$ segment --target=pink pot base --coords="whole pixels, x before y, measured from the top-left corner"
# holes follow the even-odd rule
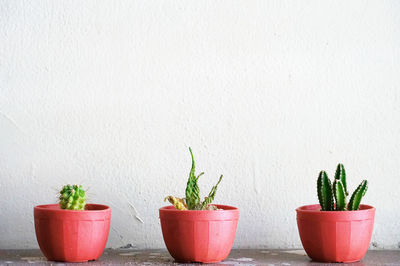
[[[174,259],[178,262],[190,262],[217,263],[227,258],[231,250],[234,240],[239,217],[239,210],[234,207],[223,205],[216,205],[220,210],[200,211],[190,210],[184,211],[178,210],[171,206],[164,207],[159,209],[159,213],[164,241],[169,252]]]
[[[368,249],[372,234],[374,221],[375,208],[368,205],[361,205],[359,211],[320,211],[320,204],[303,206],[296,209],[297,215],[297,221],[299,233],[303,246],[307,254],[312,260],[320,262],[355,262],[361,260],[364,256]]]
[[[105,247],[109,233],[111,214],[111,210],[107,205],[93,204],[87,204],[87,210],[82,211],[64,210],[60,209],[59,204],[50,204],[48,205],[41,205],[34,207],[35,232],[40,249],[47,259],[52,261],[75,262],[84,262],[98,259],[101,255]]]

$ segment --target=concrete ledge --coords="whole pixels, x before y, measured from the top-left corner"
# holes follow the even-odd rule
[[[94,261],[87,263],[59,263],[47,261],[39,250],[0,250],[0,265],[63,265],[67,264],[72,265],[172,265],[183,265],[176,263],[166,250],[146,250],[124,249],[106,249],[98,261]],[[326,264],[313,262],[308,258],[303,250],[288,250],[242,249],[232,250],[229,257],[224,261],[216,265],[282,265],[286,266],[293,265],[346,265],[344,264]],[[370,250],[361,262],[349,264],[353,266],[366,265],[400,265],[400,250]],[[200,264],[186,264],[184,265],[201,265]]]

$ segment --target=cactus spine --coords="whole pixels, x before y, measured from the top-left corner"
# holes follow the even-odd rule
[[[322,211],[337,211],[354,210],[358,210],[359,208],[362,197],[365,195],[368,188],[367,180],[363,180],[357,188],[352,195],[349,204],[346,203],[346,199],[349,194],[347,189],[346,174],[343,164],[338,164],[335,174],[335,179],[332,185],[325,171],[321,171],[318,178],[317,183],[317,187],[318,197]]]
[[[60,192],[59,201],[60,206],[62,209],[75,210],[84,210],[86,203],[86,195],[85,191],[82,187],[81,185],[65,185]]]

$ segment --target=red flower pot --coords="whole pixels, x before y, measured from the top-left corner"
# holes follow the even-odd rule
[[[356,211],[320,211],[320,204],[303,206],[296,209],[297,215],[297,220],[298,228],[303,247],[310,258],[313,260],[321,262],[353,262],[361,260],[364,256],[368,249],[373,229],[375,211],[374,207],[367,205],[360,205],[360,209]]]
[[[164,241],[169,252],[174,259],[179,262],[198,262],[209,263],[222,261],[228,256],[231,250],[234,240],[239,217],[239,210],[234,207],[222,205],[216,205],[220,210],[178,210],[171,206],[160,208],[159,212]]]
[[[107,205],[91,204],[86,204],[86,210],[82,211],[65,210],[61,209],[58,204],[51,204],[47,205],[41,205],[34,207],[35,230],[38,243],[42,252],[48,260],[56,261],[77,262],[81,262],[98,259],[101,255],[105,247],[109,233],[111,213],[111,209]]]

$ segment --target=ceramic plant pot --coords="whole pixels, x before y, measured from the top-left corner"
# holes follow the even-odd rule
[[[199,262],[208,263],[219,262],[227,258],[231,250],[234,240],[239,217],[239,210],[234,207],[222,205],[216,205],[220,210],[178,210],[171,206],[160,208],[159,212],[164,241],[169,252],[174,259],[179,262]]]
[[[302,244],[307,254],[312,260],[322,262],[355,262],[361,260],[367,252],[371,238],[374,222],[375,208],[368,205],[360,205],[360,209],[356,211],[320,211],[320,204],[303,206],[296,209],[297,215],[297,220],[298,228]]]
[[[58,204],[51,204],[47,205],[41,205],[34,207],[35,230],[38,243],[42,252],[48,260],[56,261],[75,262],[81,262],[98,259],[101,255],[106,245],[110,227],[111,210],[107,205],[91,204],[87,204],[84,211],[65,210],[61,209]]]

